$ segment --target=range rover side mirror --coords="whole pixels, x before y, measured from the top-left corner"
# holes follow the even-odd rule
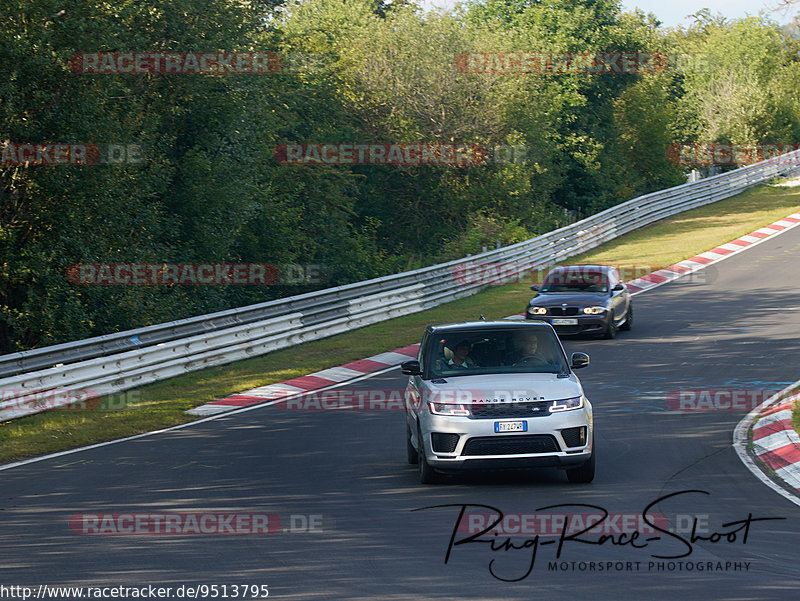
[[[401,366],[402,373],[406,375],[410,375],[414,376],[421,375],[421,370],[420,365],[418,360],[409,360],[402,363]]]
[[[612,290],[612,291],[616,292],[617,291],[621,291],[625,289],[624,285],[621,283],[619,283],[613,287]]]
[[[588,354],[580,352],[574,352],[571,356],[571,365],[572,369],[578,369],[586,367],[590,364],[590,358]]]
[[[536,285],[531,285],[530,288],[533,291],[539,292],[539,287]]]

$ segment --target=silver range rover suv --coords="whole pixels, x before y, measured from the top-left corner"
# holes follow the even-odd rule
[[[420,481],[426,484],[440,482],[444,473],[468,470],[489,470],[510,468],[555,467],[565,469],[570,482],[588,483],[594,479],[596,453],[594,447],[592,407],[574,370],[589,365],[589,356],[583,353],[573,353],[569,361],[552,326],[544,322],[498,320],[431,325],[425,330],[417,359],[402,363],[402,372],[410,376],[405,396],[408,462],[419,466]]]

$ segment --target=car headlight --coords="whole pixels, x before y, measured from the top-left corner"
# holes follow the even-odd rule
[[[583,408],[584,404],[584,396],[553,401],[549,409],[551,414],[552,413],[573,410]]]
[[[587,307],[583,309],[584,314],[589,314],[594,315],[602,313],[606,311],[605,307],[594,306],[592,307]]]
[[[542,307],[531,306],[527,311],[531,314],[538,315],[542,315],[546,314],[547,310],[546,308]]]
[[[436,415],[451,416],[470,416],[471,414],[470,410],[467,405],[429,402],[428,404],[431,413]]]

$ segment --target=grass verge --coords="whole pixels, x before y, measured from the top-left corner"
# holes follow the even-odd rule
[[[251,388],[285,380],[417,342],[424,327],[429,323],[474,319],[483,313],[489,320],[522,311],[531,297],[528,284],[518,282],[489,288],[476,295],[422,312],[394,319],[354,331],[254,358],[189,374],[102,399],[98,405],[88,403],[86,409],[53,410],[0,424],[0,463],[150,431],[195,420],[184,412],[188,409]],[[759,186],[734,197],[666,219],[626,235],[570,260],[575,263],[588,262],[664,267],[729,241],[800,210],[800,188]],[[795,427],[800,427],[800,413],[795,412]]]
[[[793,419],[793,426],[796,432],[800,435],[800,401],[796,401],[793,407],[793,411],[792,415]]]

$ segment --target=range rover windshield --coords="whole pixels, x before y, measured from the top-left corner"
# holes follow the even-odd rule
[[[430,347],[427,354],[432,378],[482,374],[525,373],[569,373],[568,365],[555,333],[548,328],[515,329],[492,330],[449,330],[430,337]]]

